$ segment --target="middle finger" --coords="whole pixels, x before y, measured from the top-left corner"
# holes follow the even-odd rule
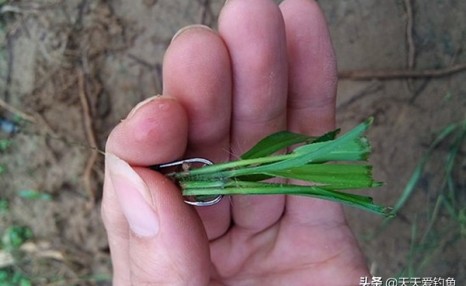
[[[287,58],[285,32],[283,19],[281,13],[276,4],[268,0],[236,0],[227,2],[222,11],[219,21],[219,31],[227,46],[230,53],[233,77],[233,94],[230,144],[232,156],[239,156],[263,137],[269,134],[286,128],[287,63]],[[284,196],[233,196],[232,201],[232,212],[235,226],[258,232],[266,228],[277,221],[282,214],[285,200]]]
[[[217,33],[203,26],[191,26],[179,32],[172,41],[165,55],[164,62],[164,93],[174,96],[182,103],[188,114],[188,147],[185,156],[190,157],[204,157],[215,162],[228,161],[231,91],[231,83],[230,64],[226,47]],[[227,200],[222,200],[219,204],[208,207],[199,207],[197,210],[202,220],[209,239],[217,238],[227,231],[230,225],[230,207]]]

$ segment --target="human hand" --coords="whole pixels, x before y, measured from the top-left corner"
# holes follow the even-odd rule
[[[216,162],[228,161],[236,158],[263,137],[281,129],[312,135],[319,135],[335,127],[336,63],[324,17],[314,0],[286,0],[278,7],[270,0],[229,0],[221,12],[218,33],[201,26],[190,26],[177,34],[167,50],[164,61],[164,95],[147,100],[137,106],[112,132],[108,139],[102,215],[108,236],[114,270],[114,285],[358,285],[360,276],[369,276],[362,254],[338,204],[311,198],[288,196],[234,196],[210,207],[193,208],[184,203],[180,191],[168,178],[146,167],[183,158],[204,157]]]

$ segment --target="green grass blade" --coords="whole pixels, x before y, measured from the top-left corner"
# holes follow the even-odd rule
[[[344,135],[334,140],[330,141],[311,144],[308,146],[317,145],[317,148],[310,150],[306,153],[301,154],[300,152],[283,155],[281,160],[262,165],[245,167],[244,168],[222,171],[224,172],[217,173],[218,176],[228,178],[249,175],[266,174],[268,172],[287,169],[301,166],[311,162],[321,163],[323,161],[334,159],[342,160],[346,157],[352,159],[359,159],[361,152],[365,155],[365,144],[363,143],[364,139],[360,139],[372,122],[372,119],[369,119],[357,126],[355,128]],[[205,168],[210,168],[213,166],[209,166],[192,172],[198,174]],[[332,157],[331,152],[334,151],[338,155]],[[356,158],[353,157],[353,153],[357,154]],[[347,148],[354,149],[348,152]],[[346,145],[350,147],[345,147]],[[270,157],[274,158],[275,156]]]
[[[337,135],[340,133],[341,129],[338,129],[331,131],[315,139],[312,143],[317,143],[329,141],[336,139]]]
[[[181,173],[175,174],[175,177],[179,179],[184,176],[186,177],[190,175],[199,176],[203,179],[226,178],[230,178],[254,175],[265,175],[269,172],[302,166],[310,162],[320,163],[327,160],[358,160],[366,158],[370,150],[366,138],[361,138],[363,134],[374,120],[368,119],[344,135],[334,140],[306,145],[305,147],[314,145],[316,146],[305,151],[297,151],[300,147],[290,154],[235,161],[223,164],[216,164],[191,171],[185,174]]]
[[[402,208],[411,196],[417,185],[427,162],[430,158],[432,151],[446,138],[453,132],[457,129],[458,125],[456,124],[451,124],[441,130],[429,147],[428,151],[422,158],[414,170],[400,197],[393,207],[393,212],[396,213]]]
[[[349,205],[380,214],[386,216],[391,212],[385,207],[374,204],[371,197],[350,194],[328,190],[314,186],[306,186],[268,183],[246,182],[236,181],[235,182],[231,182],[222,187],[213,186],[212,188],[198,188],[189,182],[183,184],[183,196],[190,196],[217,195],[219,194],[228,195],[239,195],[243,194],[266,195],[281,194],[292,195],[309,196],[317,198],[329,200]]]
[[[332,189],[350,189],[367,188],[380,186],[380,183],[374,181],[372,177],[372,167],[367,165],[332,164],[309,164],[303,166],[282,170],[268,172],[267,174],[271,176],[300,180],[322,185]]]
[[[332,150],[336,150],[362,136],[362,135],[368,128],[372,124],[373,119],[371,118],[360,124],[350,131],[342,136],[334,140],[317,144],[323,144],[321,147],[313,152],[306,153],[288,160],[281,161],[279,162],[257,167],[260,171],[264,172],[290,168],[303,165],[318,159],[322,159],[322,155],[330,153]]]
[[[176,179],[180,179],[198,176],[203,180],[207,179],[222,178],[228,178],[255,175],[263,175],[268,171],[283,169],[300,166],[314,160],[317,163],[333,160],[352,160],[350,161],[365,159],[370,151],[366,138],[360,138],[370,125],[373,119],[369,119],[362,123],[346,134],[334,140],[328,140],[337,134],[338,130],[330,132],[316,139],[317,143],[313,143],[304,146],[312,146],[304,152],[299,146],[294,152],[290,154],[270,156],[250,159],[243,159],[236,161],[212,165],[184,172],[175,173],[170,175]],[[275,149],[276,147],[268,150]],[[297,152],[298,149],[302,150]]]
[[[198,178],[204,180],[210,178],[217,178],[221,177],[226,178],[234,176],[247,175],[254,174],[248,172],[250,166],[254,166],[263,164],[267,164],[284,160],[288,159],[294,156],[293,154],[287,154],[281,155],[270,156],[252,159],[244,159],[223,163],[219,163],[202,167],[202,168],[168,174],[170,176],[174,178],[179,180],[193,178]],[[226,174],[233,170],[243,170],[243,174]]]
[[[366,161],[371,151],[371,147],[366,137],[359,137],[347,143],[327,152],[320,152],[319,155],[321,156],[317,156],[311,161],[314,163],[326,162],[331,161]],[[327,144],[329,142],[324,142],[322,143],[318,143],[301,146],[294,150],[294,153],[300,156],[305,156],[311,153],[316,152]]]
[[[425,161],[427,160],[422,160],[416,167],[406,185],[400,197],[393,207],[394,214],[395,213],[397,213],[404,205],[410,197],[411,195],[418,183],[422,173],[424,169]]]
[[[255,145],[248,151],[241,155],[241,159],[250,159],[259,158],[271,155],[275,153],[280,150],[284,149],[292,145],[306,142],[310,142],[316,138],[300,134],[294,133],[286,131],[281,131],[266,137],[260,141]]]
[[[244,153],[241,157],[241,159],[250,159],[259,158],[271,155],[281,150],[292,146],[293,145],[303,143],[314,143],[330,141],[335,139],[337,135],[340,131],[340,129],[336,129],[325,134],[319,137],[313,137],[301,134],[285,131],[281,131],[268,136],[261,140],[248,151]]]

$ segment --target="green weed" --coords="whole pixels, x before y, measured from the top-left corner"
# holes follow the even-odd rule
[[[431,163],[432,156],[438,149],[440,145],[447,145],[448,147],[443,168],[442,180],[437,188],[439,191],[434,204],[425,207],[428,210],[426,214],[415,214],[411,227],[411,236],[410,249],[406,258],[406,264],[400,272],[400,276],[407,277],[414,277],[419,276],[444,249],[446,245],[450,245],[462,239],[466,238],[466,207],[464,207],[464,194],[461,193],[455,176],[455,170],[460,169],[459,163],[461,150],[464,145],[466,136],[466,120],[461,122],[449,125],[439,132],[430,145],[427,153],[423,156],[413,172],[402,194],[394,206],[394,212],[400,212],[418,188],[419,182],[424,175],[427,164]],[[382,225],[382,229],[388,226],[392,219],[388,217]],[[439,218],[449,218],[447,222],[439,223]],[[423,227],[420,221],[427,221],[426,225]]]
[[[4,267],[0,268],[0,286],[9,286],[13,285],[26,286],[32,285],[31,280],[20,270],[14,265],[14,258],[16,253],[23,244],[27,241],[33,237],[32,232],[30,228],[23,226],[13,225],[6,228],[1,235],[0,248],[0,252],[3,256],[7,256],[12,258],[12,263],[4,265]],[[2,199],[4,211],[8,210],[8,202]]]
[[[10,147],[12,143],[10,139],[0,139],[0,152],[4,152]]]
[[[43,193],[36,190],[28,189],[24,189],[26,190],[21,190],[18,192],[18,196],[25,199],[30,200],[41,200],[48,201],[52,200],[52,196],[49,194]]]

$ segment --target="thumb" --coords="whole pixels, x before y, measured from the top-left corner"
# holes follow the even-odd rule
[[[146,168],[133,168],[126,162],[114,155],[108,154],[106,160],[109,175],[110,187],[114,193],[120,209],[127,222],[129,231],[126,253],[122,258],[130,261],[122,262],[129,268],[131,285],[151,285],[155,284],[172,285],[207,285],[209,280],[210,262],[208,243],[202,224],[193,208],[184,203],[180,191],[169,179],[160,174]],[[111,228],[111,225],[106,224],[107,229]],[[112,255],[113,260],[120,259]],[[114,281],[115,285],[119,285],[118,281]]]

